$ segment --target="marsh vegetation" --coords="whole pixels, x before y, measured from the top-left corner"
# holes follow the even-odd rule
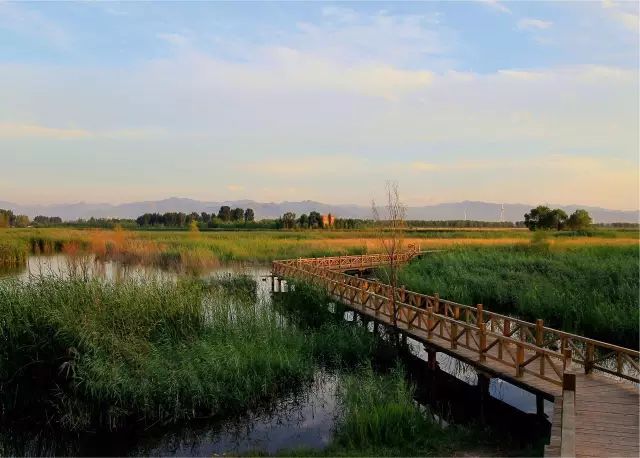
[[[289,442],[280,454],[396,454],[443,455],[481,448],[495,452],[498,441],[474,427],[441,426],[427,409],[415,403],[415,389],[402,366],[397,366],[399,349],[361,324],[344,322],[344,310],[315,289],[298,283],[275,299],[258,293],[255,277],[243,275],[203,276],[203,272],[229,261],[258,263],[278,258],[364,253],[375,249],[379,234],[367,231],[194,233],[47,229],[13,229],[0,232],[0,255],[4,267],[25,265],[30,254],[63,254],[65,271],[42,270],[0,280],[0,360],[0,375],[3,428],[17,438],[22,428],[44,427],[58,435],[139,434],[196,422],[243,418],[249,412],[268,407],[313,384],[320,372],[330,374],[335,407],[331,439],[311,450]],[[406,232],[403,242],[448,249],[414,262],[399,271],[399,282],[411,289],[470,304],[481,302],[489,309],[528,318],[544,318],[547,324],[629,346],[638,340],[637,232],[612,231],[587,237],[570,234],[555,236],[518,231],[463,231],[438,230]],[[102,276],[97,266],[149,266],[167,274]],[[3,454],[16,453],[14,448],[5,448]]]
[[[407,265],[400,273],[400,281],[410,290],[431,294],[437,292],[444,298],[464,304],[482,304],[489,310],[522,318],[531,321],[542,317],[548,326],[637,349],[639,339],[638,322],[640,318],[638,269],[639,259],[638,246],[587,246],[555,249],[542,241],[533,245],[485,249],[474,247],[460,247],[435,254]]]

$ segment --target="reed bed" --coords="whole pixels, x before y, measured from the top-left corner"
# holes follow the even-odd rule
[[[29,252],[27,244],[19,240],[11,240],[5,241],[0,238],[0,267],[14,267],[26,264]]]
[[[117,429],[133,419],[147,423],[174,421],[197,416],[211,416],[249,407],[259,400],[311,375],[313,367],[308,357],[305,335],[285,326],[275,313],[268,309],[214,292],[198,281],[126,280],[115,283],[76,277],[43,276],[24,281],[0,281],[0,333],[2,340],[0,375],[4,411],[15,412],[47,406],[47,414],[67,429],[82,430],[91,427]]]
[[[320,307],[315,313],[326,316],[318,326],[303,325],[256,299],[254,282],[247,277],[223,277],[211,280],[183,277],[173,280],[154,278],[134,278],[113,282],[83,274],[81,269],[69,274],[33,276],[24,281],[14,279],[0,281],[0,395],[3,415],[16,419],[33,418],[47,419],[66,431],[85,431],[89,429],[115,430],[136,425],[170,423],[192,418],[223,416],[246,410],[310,379],[320,364],[329,368],[348,367],[370,358],[373,337],[364,330],[349,326],[327,311],[326,302],[316,298],[311,307]],[[308,294],[291,294],[291,302],[306,303]]]
[[[442,298],[470,305],[482,303],[487,310],[513,315],[529,320],[544,319],[546,325],[633,348],[638,348],[639,294],[639,280],[638,275],[639,255],[638,246],[583,246],[558,250],[542,238],[535,243],[524,246],[481,248],[475,247],[461,247],[430,255],[407,265],[400,273],[401,283],[411,290],[431,294],[438,292]]]

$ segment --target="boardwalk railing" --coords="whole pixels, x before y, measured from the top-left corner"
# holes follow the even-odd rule
[[[407,262],[420,253],[416,250],[404,251],[393,256],[385,254],[378,254],[358,255],[314,258],[302,258],[274,261],[274,263],[301,266],[310,266],[333,270],[364,269],[383,265],[390,264],[392,258],[397,262]]]
[[[528,373],[559,386],[562,385],[564,368],[572,362],[582,367],[586,373],[596,370],[617,376],[638,383],[640,352],[546,327],[541,319],[532,323],[512,317],[487,311],[480,304],[475,307],[441,299],[437,293],[432,296],[408,291],[403,287],[394,289],[389,285],[345,274],[339,271],[363,266],[370,267],[387,264],[390,258],[384,254],[325,258],[298,259],[273,262],[273,274],[280,277],[296,279],[316,284],[327,291],[332,298],[377,317],[384,317],[397,326],[427,339],[445,340],[453,351],[459,347],[476,353],[481,361],[489,359],[511,368],[516,378]],[[405,261],[411,259],[416,253],[410,251],[397,259]]]

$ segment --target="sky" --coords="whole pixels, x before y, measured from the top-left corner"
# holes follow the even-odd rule
[[[469,200],[515,203],[585,204],[617,209],[639,209],[639,77],[639,2],[513,2],[501,1],[439,2],[166,2],[144,3],[88,2],[0,2],[0,200],[22,203],[104,202],[117,203],[179,196],[212,201],[242,199],[366,204],[383,193],[386,180],[397,180],[403,201],[410,205]]]

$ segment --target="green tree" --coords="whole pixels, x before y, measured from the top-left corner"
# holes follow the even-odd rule
[[[544,222],[545,227],[551,229],[560,230],[564,229],[568,216],[563,210],[559,209],[553,209],[547,216]]]
[[[247,208],[244,213],[244,221],[247,222],[253,222],[255,221],[255,217],[254,210],[250,208]]]
[[[541,229],[552,229],[559,230],[563,229],[568,217],[567,216],[566,212],[560,209],[553,209],[553,210],[546,206],[539,206],[524,215],[526,227],[533,231]]]
[[[307,214],[303,214],[299,216],[298,223],[299,227],[304,228],[308,228],[309,226],[309,218]]]
[[[231,220],[234,221],[242,221],[244,218],[244,210],[241,208],[236,208],[232,210],[231,215]]]
[[[548,206],[539,206],[538,207],[531,209],[529,213],[525,213],[524,217],[526,227],[533,231],[544,228],[542,226],[543,222],[551,210]]]
[[[231,210],[229,206],[221,206],[219,211],[218,214],[218,218],[224,222],[227,222],[231,220]]]
[[[572,230],[583,230],[587,229],[591,226],[592,222],[592,218],[586,210],[582,209],[578,209],[570,215],[567,221],[567,227]]]
[[[309,213],[309,217],[308,224],[310,228],[323,228],[322,217],[319,212],[313,211]]]
[[[286,229],[290,229],[295,227],[296,220],[296,216],[295,213],[289,212],[285,212],[287,213],[284,213],[281,219],[282,219],[282,223],[284,228]]]

